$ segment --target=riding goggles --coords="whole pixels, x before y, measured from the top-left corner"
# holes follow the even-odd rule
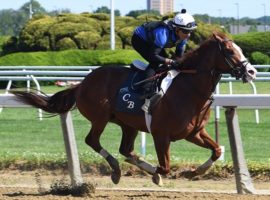
[[[180,29],[182,33],[187,34],[191,33],[192,31],[193,30]]]

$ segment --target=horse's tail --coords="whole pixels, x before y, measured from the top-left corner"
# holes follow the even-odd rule
[[[11,93],[15,95],[19,101],[20,101],[28,105],[30,105],[34,107],[39,108],[49,113],[60,114],[65,113],[75,107],[76,97],[75,99],[76,90],[78,87],[78,85],[75,86],[62,91],[58,92],[51,96],[48,96],[44,94],[37,94],[31,91],[26,91],[28,92],[22,91],[11,91]]]

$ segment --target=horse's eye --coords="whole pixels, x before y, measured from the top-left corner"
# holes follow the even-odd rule
[[[227,54],[232,55],[234,55],[234,51],[232,49],[228,49],[226,50]]]

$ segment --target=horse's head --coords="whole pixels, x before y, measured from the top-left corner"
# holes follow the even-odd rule
[[[213,36],[218,43],[219,50],[221,55],[221,59],[222,59],[224,64],[220,65],[217,66],[218,70],[219,70],[223,73],[229,73],[237,79],[241,78],[244,83],[249,82],[255,79],[256,77],[257,70],[250,64],[243,54],[241,48],[233,42],[232,41],[217,34],[213,34]]]

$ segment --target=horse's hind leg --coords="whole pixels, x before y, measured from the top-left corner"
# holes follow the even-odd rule
[[[221,149],[217,143],[212,139],[206,131],[205,129],[202,129],[200,132],[195,135],[190,136],[185,139],[199,146],[212,150],[212,154],[210,158],[203,164],[201,165],[194,171],[193,170],[191,174],[188,175],[191,177],[198,175],[204,174],[212,165],[221,155]]]
[[[113,183],[118,184],[120,180],[121,174],[121,172],[118,161],[101,146],[100,141],[100,137],[107,123],[108,122],[102,122],[98,121],[96,122],[92,122],[92,127],[88,135],[86,136],[85,141],[90,147],[91,147],[98,153],[105,158],[108,163],[112,169],[111,180],[112,178]]]
[[[120,153],[126,157],[126,162],[135,165],[141,169],[151,174],[154,174],[156,170],[156,167],[152,166],[152,165],[136,155],[136,154],[134,151],[134,143],[137,136],[138,132],[137,130],[129,126],[121,124],[122,133],[122,137],[121,144],[119,150]]]
[[[130,126],[124,125],[121,124],[120,126],[122,130],[122,138],[120,146],[119,151],[123,156],[127,157],[131,157],[136,156],[135,152],[134,151],[134,146],[135,140],[138,134],[138,131]]]

